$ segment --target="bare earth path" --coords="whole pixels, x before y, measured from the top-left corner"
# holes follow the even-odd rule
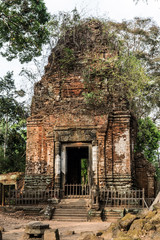
[[[18,214],[5,214],[1,212],[0,213],[0,226],[2,226],[5,230],[3,233],[3,240],[19,240],[19,239],[23,234],[25,226],[28,222],[33,221],[40,221],[44,223],[48,223],[49,224],[51,228],[58,228],[60,233],[61,238],[59,239],[64,240],[75,240],[79,237],[81,232],[92,231],[96,233],[100,230],[104,230],[107,229],[110,224],[111,223],[105,222],[59,222],[51,220],[51,221],[46,220],[42,220],[38,218],[34,217],[24,217],[21,215],[17,213]],[[76,234],[70,235],[73,230]]]

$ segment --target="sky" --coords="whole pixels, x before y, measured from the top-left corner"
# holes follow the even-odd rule
[[[74,9],[76,7],[78,11],[82,12],[88,15],[97,16],[106,16],[112,19],[112,20],[116,20],[119,21],[123,19],[131,19],[135,17],[135,16],[144,17],[151,17],[160,24],[160,1],[156,0],[148,0],[148,4],[145,3],[145,0],[139,0],[139,3],[137,4],[132,0],[66,0],[68,1],[63,0],[59,0],[55,2],[50,0],[46,0],[43,2],[45,2],[49,12],[53,13],[57,13],[60,11],[70,11]]]
[[[140,0],[138,4],[136,4],[131,0],[60,0],[56,1],[50,0],[44,0],[47,8],[50,13],[55,14],[61,11],[72,11],[76,7],[79,12],[84,16],[88,16],[103,17],[108,18],[112,20],[120,21],[125,19],[128,20],[132,19],[135,17],[151,17],[160,27],[160,0],[148,0],[148,4],[145,3],[145,0]],[[8,70],[10,71],[14,71],[14,75],[16,80],[17,85],[25,88],[23,79],[19,78],[19,73],[22,67],[26,67],[26,65],[22,65],[16,60],[9,62],[4,59],[5,58],[0,57],[0,77],[4,76]],[[31,69],[34,65],[30,62],[29,66]]]

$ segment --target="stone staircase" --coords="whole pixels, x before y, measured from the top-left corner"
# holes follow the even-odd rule
[[[40,213],[43,209],[43,207],[33,206],[18,206],[12,209],[11,207],[10,212],[16,212],[14,211],[20,212],[18,211],[24,212],[22,213],[26,216],[38,216],[42,215]]]
[[[54,211],[52,219],[56,221],[70,221],[83,222],[87,221],[88,215],[87,199],[62,199],[60,203],[58,203]]]
[[[102,215],[103,221],[114,222],[115,222],[123,216],[123,209],[119,208],[106,208],[106,206],[103,210],[103,217]]]

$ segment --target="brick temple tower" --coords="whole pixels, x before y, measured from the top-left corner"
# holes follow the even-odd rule
[[[85,33],[84,44],[82,43],[80,48],[73,36],[60,39],[56,46],[49,57],[48,64],[45,69],[45,73],[41,80],[35,84],[34,93],[31,109],[31,115],[28,119],[27,124],[27,151],[25,181],[25,188],[40,189],[54,188],[59,189],[63,189],[66,184],[82,184],[82,162],[85,158],[86,166],[86,180],[90,187],[95,186],[113,188],[132,188],[135,184],[135,175],[136,173],[134,155],[135,128],[136,124],[134,119],[129,110],[127,102],[124,99],[116,97],[109,98],[104,96],[103,104],[88,103],[85,97],[86,87],[84,81],[84,68],[86,67],[85,56],[89,58],[87,65],[91,62],[93,55],[104,61],[109,56],[110,52],[105,44],[100,44],[101,30],[101,25],[97,22],[92,21],[88,23],[89,29],[89,33]],[[82,41],[82,27],[80,32],[75,36]],[[100,87],[105,93],[106,83],[105,80]],[[67,62],[61,57],[68,56]],[[104,35],[102,40],[105,42]]]

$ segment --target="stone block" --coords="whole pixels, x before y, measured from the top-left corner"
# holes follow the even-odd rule
[[[49,229],[49,224],[44,224],[40,222],[32,222],[28,223],[28,224],[25,229],[25,234],[24,232],[23,240],[24,240],[33,239],[31,238],[42,240],[44,235],[44,231],[47,229]]]
[[[44,236],[44,240],[60,240],[59,232],[58,229],[47,229],[46,231],[45,229]]]
[[[130,226],[137,217],[138,216],[129,213],[127,214],[120,220],[119,224],[122,229],[127,230],[128,230]]]

